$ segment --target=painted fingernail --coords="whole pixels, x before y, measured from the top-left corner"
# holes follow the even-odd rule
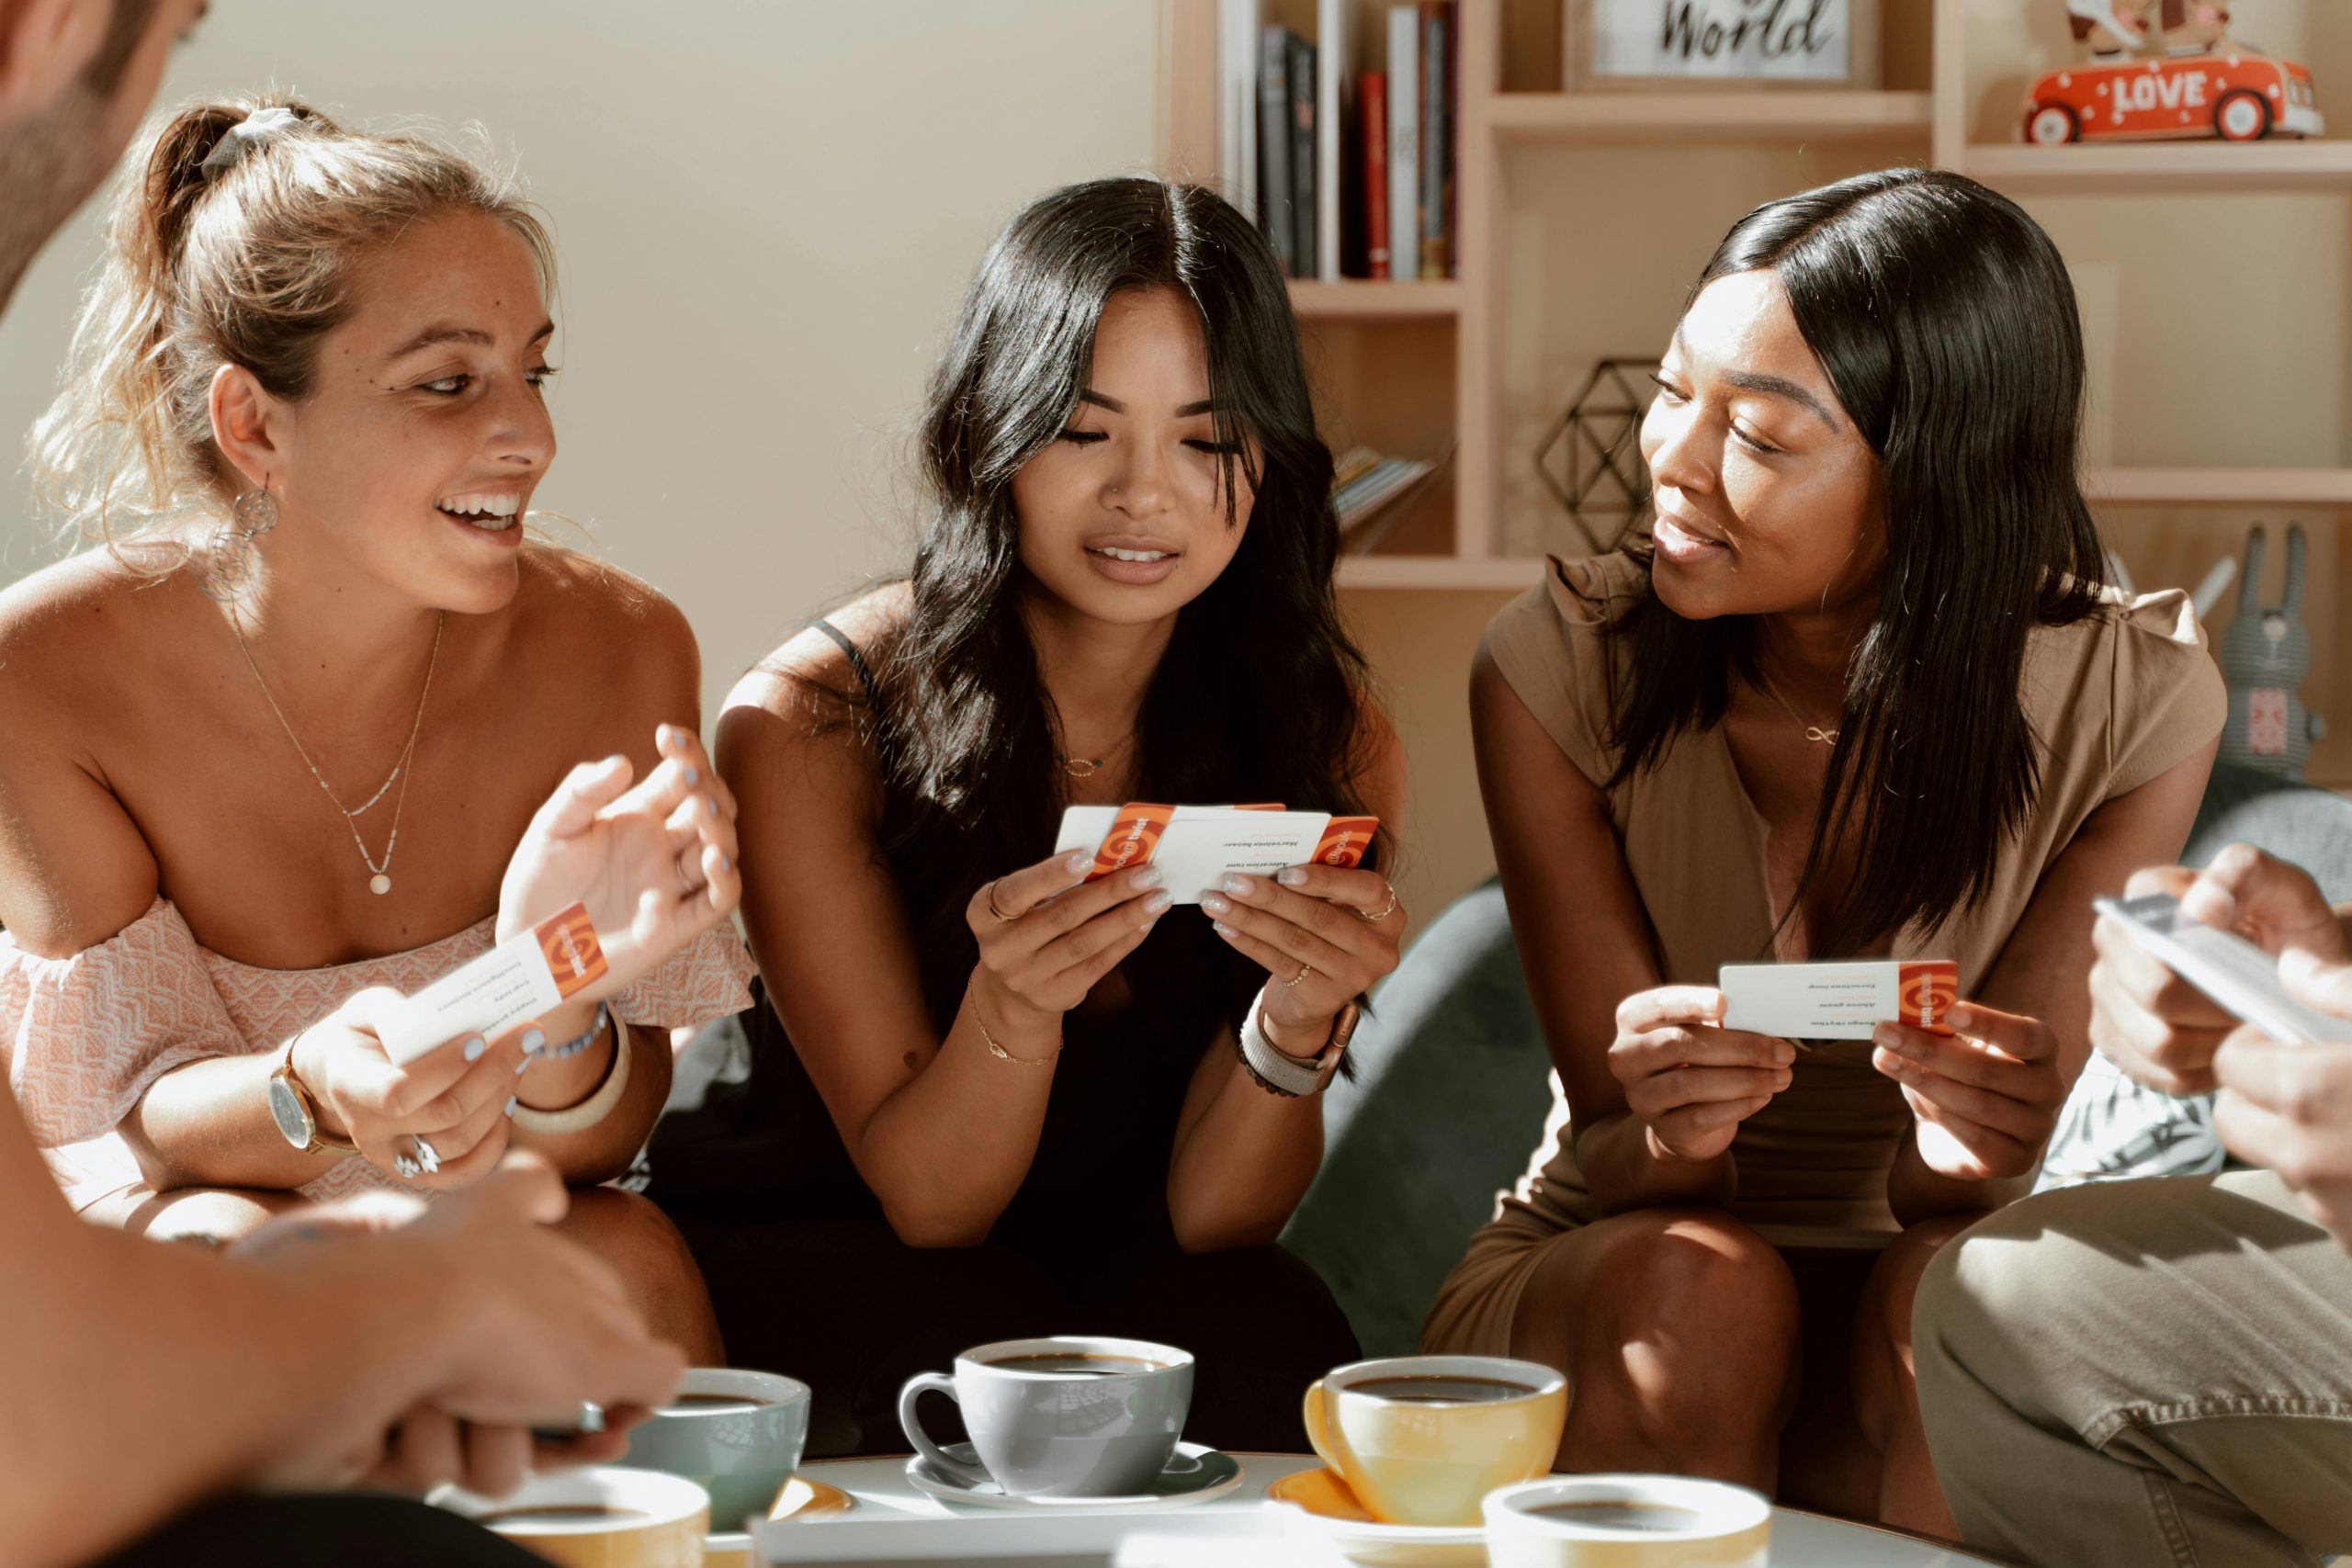
[[[1247,876],[1237,874],[1229,874],[1223,879],[1222,886],[1226,892],[1238,896],[1247,897],[1253,891],[1254,886],[1252,879]]]
[[[690,785],[699,783],[699,771],[692,766],[687,764],[683,770],[683,776],[685,783]]]
[[[1286,886],[1295,887],[1304,886],[1307,880],[1307,873],[1303,867],[1287,867],[1279,872],[1277,875],[1278,882]]]
[[[1200,900],[1202,908],[1214,915],[1229,914],[1232,907],[1230,901],[1222,896],[1214,892],[1204,892]]]
[[[1153,894],[1144,901],[1143,908],[1155,919],[1173,905],[1173,895],[1164,889]]]
[[[722,853],[720,857],[720,870],[725,871],[732,871],[735,867],[730,856]]]
[[[1236,934],[1232,928],[1221,922],[1213,922],[1213,931],[1222,938],[1229,941],[1233,939]]]
[[[1062,863],[1069,872],[1075,874],[1083,873],[1091,863],[1093,857],[1093,852],[1090,850],[1080,850],[1065,857]]]
[[[519,1096],[511,1096],[504,1108],[504,1115],[510,1119],[514,1116],[519,1103]]]
[[[1165,879],[1163,874],[1156,867],[1146,867],[1131,875],[1131,886],[1137,889],[1149,889],[1160,886]]]
[[[714,795],[706,795],[703,798],[704,802],[714,816],[718,815],[718,808]]]
[[[543,1031],[535,1027],[527,1031],[522,1038],[521,1045],[526,1055],[538,1052],[546,1043],[546,1037]]]
[[[468,1040],[463,1048],[463,1059],[469,1063],[479,1060],[488,1047],[488,1043],[485,1037],[477,1034]]]

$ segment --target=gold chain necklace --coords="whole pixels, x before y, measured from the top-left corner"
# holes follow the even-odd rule
[[[1124,750],[1132,737],[1132,731],[1129,736],[1124,737],[1102,757],[1091,759],[1069,756],[1057,752],[1054,759],[1069,778],[1083,779],[1091,777]]]
[[[1764,690],[1802,728],[1808,741],[1835,747],[1839,738],[1839,729],[1809,723],[1781,693],[1777,687],[1759,669],[1757,679]]]
[[[405,801],[410,761],[414,751],[446,625],[446,610],[438,615],[433,647],[408,739],[391,774],[370,799],[356,810],[345,807],[310,757],[252,657],[237,612],[232,604],[229,608],[232,632],[245,663],[288,737],[316,782],[345,819],[359,854],[371,874],[368,886],[376,896],[388,896],[393,885],[388,872],[394,854]],[[396,780],[401,781],[390,836],[380,864],[369,852],[356,826],[356,818],[379,801]]]

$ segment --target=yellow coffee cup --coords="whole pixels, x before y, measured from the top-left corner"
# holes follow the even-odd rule
[[[1474,1528],[1480,1523],[1480,1501],[1490,1491],[1547,1472],[1554,1461],[1566,1414],[1566,1380],[1558,1371],[1536,1363],[1502,1358],[1421,1356],[1360,1362],[1335,1370],[1306,1390],[1304,1411],[1305,1427],[1317,1454],[1346,1482],[1364,1508],[1385,1523]]]
[[[708,1494],[696,1483],[665,1473],[617,1467],[588,1467],[536,1474],[506,1498],[488,1498],[448,1485],[435,1491],[427,1501],[469,1518],[563,1568],[703,1568],[709,1517]]]
[[[1556,1475],[1498,1490],[1484,1500],[1486,1542],[1490,1568],[1767,1568],[1772,1506],[1756,1492],[1721,1482],[1688,1477],[1636,1474]]]

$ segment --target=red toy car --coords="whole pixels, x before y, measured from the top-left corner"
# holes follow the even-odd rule
[[[2276,134],[2312,136],[2324,130],[2310,73],[2302,65],[2239,51],[2231,53],[2082,67],[2048,73],[2034,84],[2027,97],[2023,132],[2028,142],[2052,146],[2084,140],[2218,137],[2233,141],[2253,141]]]

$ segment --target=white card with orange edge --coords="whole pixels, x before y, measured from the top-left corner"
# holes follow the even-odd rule
[[[1087,881],[1147,863],[1162,871],[1164,886],[1178,904],[1197,904],[1203,892],[1216,890],[1225,875],[1235,874],[1272,876],[1285,867],[1312,863],[1351,868],[1360,863],[1378,827],[1377,818],[1290,810],[1274,806],[1176,806],[1134,802],[1120,807],[1074,806],[1065,809],[1056,844],[1057,852],[1091,846],[1098,852]]]
[[[379,1022],[377,1034],[390,1059],[403,1066],[451,1040],[472,1034],[493,1036],[524,1021],[549,1011],[605,976],[609,966],[584,906],[575,903],[478,956],[405,999]]]
[[[1900,1022],[1932,1033],[1952,1034],[1948,1014],[1958,999],[1957,964],[1947,960],[1883,960],[1722,965],[1718,983],[1726,999],[1724,1028],[1790,1040],[1868,1040],[1881,1022]]]

